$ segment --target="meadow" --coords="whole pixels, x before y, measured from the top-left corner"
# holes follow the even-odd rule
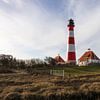
[[[50,67],[45,66],[43,67],[32,67],[25,69],[18,69],[0,68],[0,100],[100,100],[100,66],[85,66],[81,67],[75,66],[48,66]],[[52,75],[50,75],[50,70],[63,70],[65,71],[64,75],[65,73],[64,77],[60,76]]]

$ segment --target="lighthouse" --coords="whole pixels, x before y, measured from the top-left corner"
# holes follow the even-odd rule
[[[76,65],[76,58],[75,45],[74,31],[75,24],[74,26],[74,21],[71,19],[70,18],[68,25],[68,46],[67,59],[67,63]]]

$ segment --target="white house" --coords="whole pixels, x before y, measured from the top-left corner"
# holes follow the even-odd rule
[[[92,63],[100,63],[100,59],[98,58],[94,52],[89,49],[87,49],[89,50],[85,52],[78,60],[78,65],[80,66],[84,66],[88,65]]]

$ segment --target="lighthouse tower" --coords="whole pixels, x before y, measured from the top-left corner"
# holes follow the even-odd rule
[[[71,18],[69,21],[68,28],[69,33],[68,36],[69,34],[68,39],[68,50],[67,59],[67,63],[72,64],[74,64],[75,66],[76,62],[76,58],[75,45],[74,32],[74,26],[75,28],[74,22]]]

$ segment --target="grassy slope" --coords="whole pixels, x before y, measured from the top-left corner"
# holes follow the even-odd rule
[[[16,96],[13,98],[18,98],[18,94],[20,96],[21,94],[21,98],[23,98],[27,97],[29,99],[23,99],[26,100],[33,100],[35,94],[38,98],[38,95],[49,96],[56,93],[57,94],[66,94],[65,97],[68,94],[78,93],[75,95],[80,95],[80,92],[86,93],[93,92],[97,95],[97,93],[100,93],[100,75],[95,76],[94,74],[99,74],[100,72],[100,68],[99,66],[87,67],[74,67],[76,66],[70,67],[72,66],[66,67],[59,67],[55,66],[57,67],[40,67],[35,69],[44,70],[50,71],[48,70],[52,69],[56,69],[60,70],[64,69],[65,70],[65,74],[66,76],[70,74],[74,76],[75,75],[86,75],[90,74],[94,75],[89,77],[89,78],[86,76],[78,78],[70,77],[70,81],[68,77],[66,77],[63,79],[60,77],[48,75],[43,74],[41,75],[36,74],[38,75],[32,74],[34,75],[29,74],[17,73],[10,73],[0,74],[0,100],[5,100],[4,97],[7,100],[12,100],[6,98],[12,98],[13,96],[11,95],[15,95]],[[43,100],[41,99],[34,99],[37,100]],[[52,100],[56,100],[58,99],[54,99]],[[35,72],[34,68],[33,71]],[[32,99],[29,98],[33,97],[32,98]],[[19,100],[21,99],[16,99]],[[48,99],[51,100],[53,99]],[[72,100],[74,99],[69,99]],[[82,99],[85,100],[87,99]],[[95,96],[94,94],[93,96]],[[68,100],[67,98],[66,100]],[[76,100],[78,100],[77,98]],[[94,100],[96,100],[95,98]]]
[[[72,66],[74,67],[68,66],[70,67],[55,67],[50,69],[60,70],[64,70],[65,71],[65,75],[70,75],[68,74],[73,75],[79,75],[77,76],[82,75],[95,74],[100,74],[100,66],[86,66],[76,67]]]
[[[37,72],[41,74],[41,73],[45,74],[43,73],[50,73],[50,70],[64,70],[65,72],[65,76],[69,76],[69,75],[73,76],[77,76],[88,75],[100,74],[100,66],[54,66],[50,67],[44,66],[46,67],[38,67],[37,69],[37,67],[30,69],[29,67],[28,70],[33,71],[31,72],[36,73]]]

